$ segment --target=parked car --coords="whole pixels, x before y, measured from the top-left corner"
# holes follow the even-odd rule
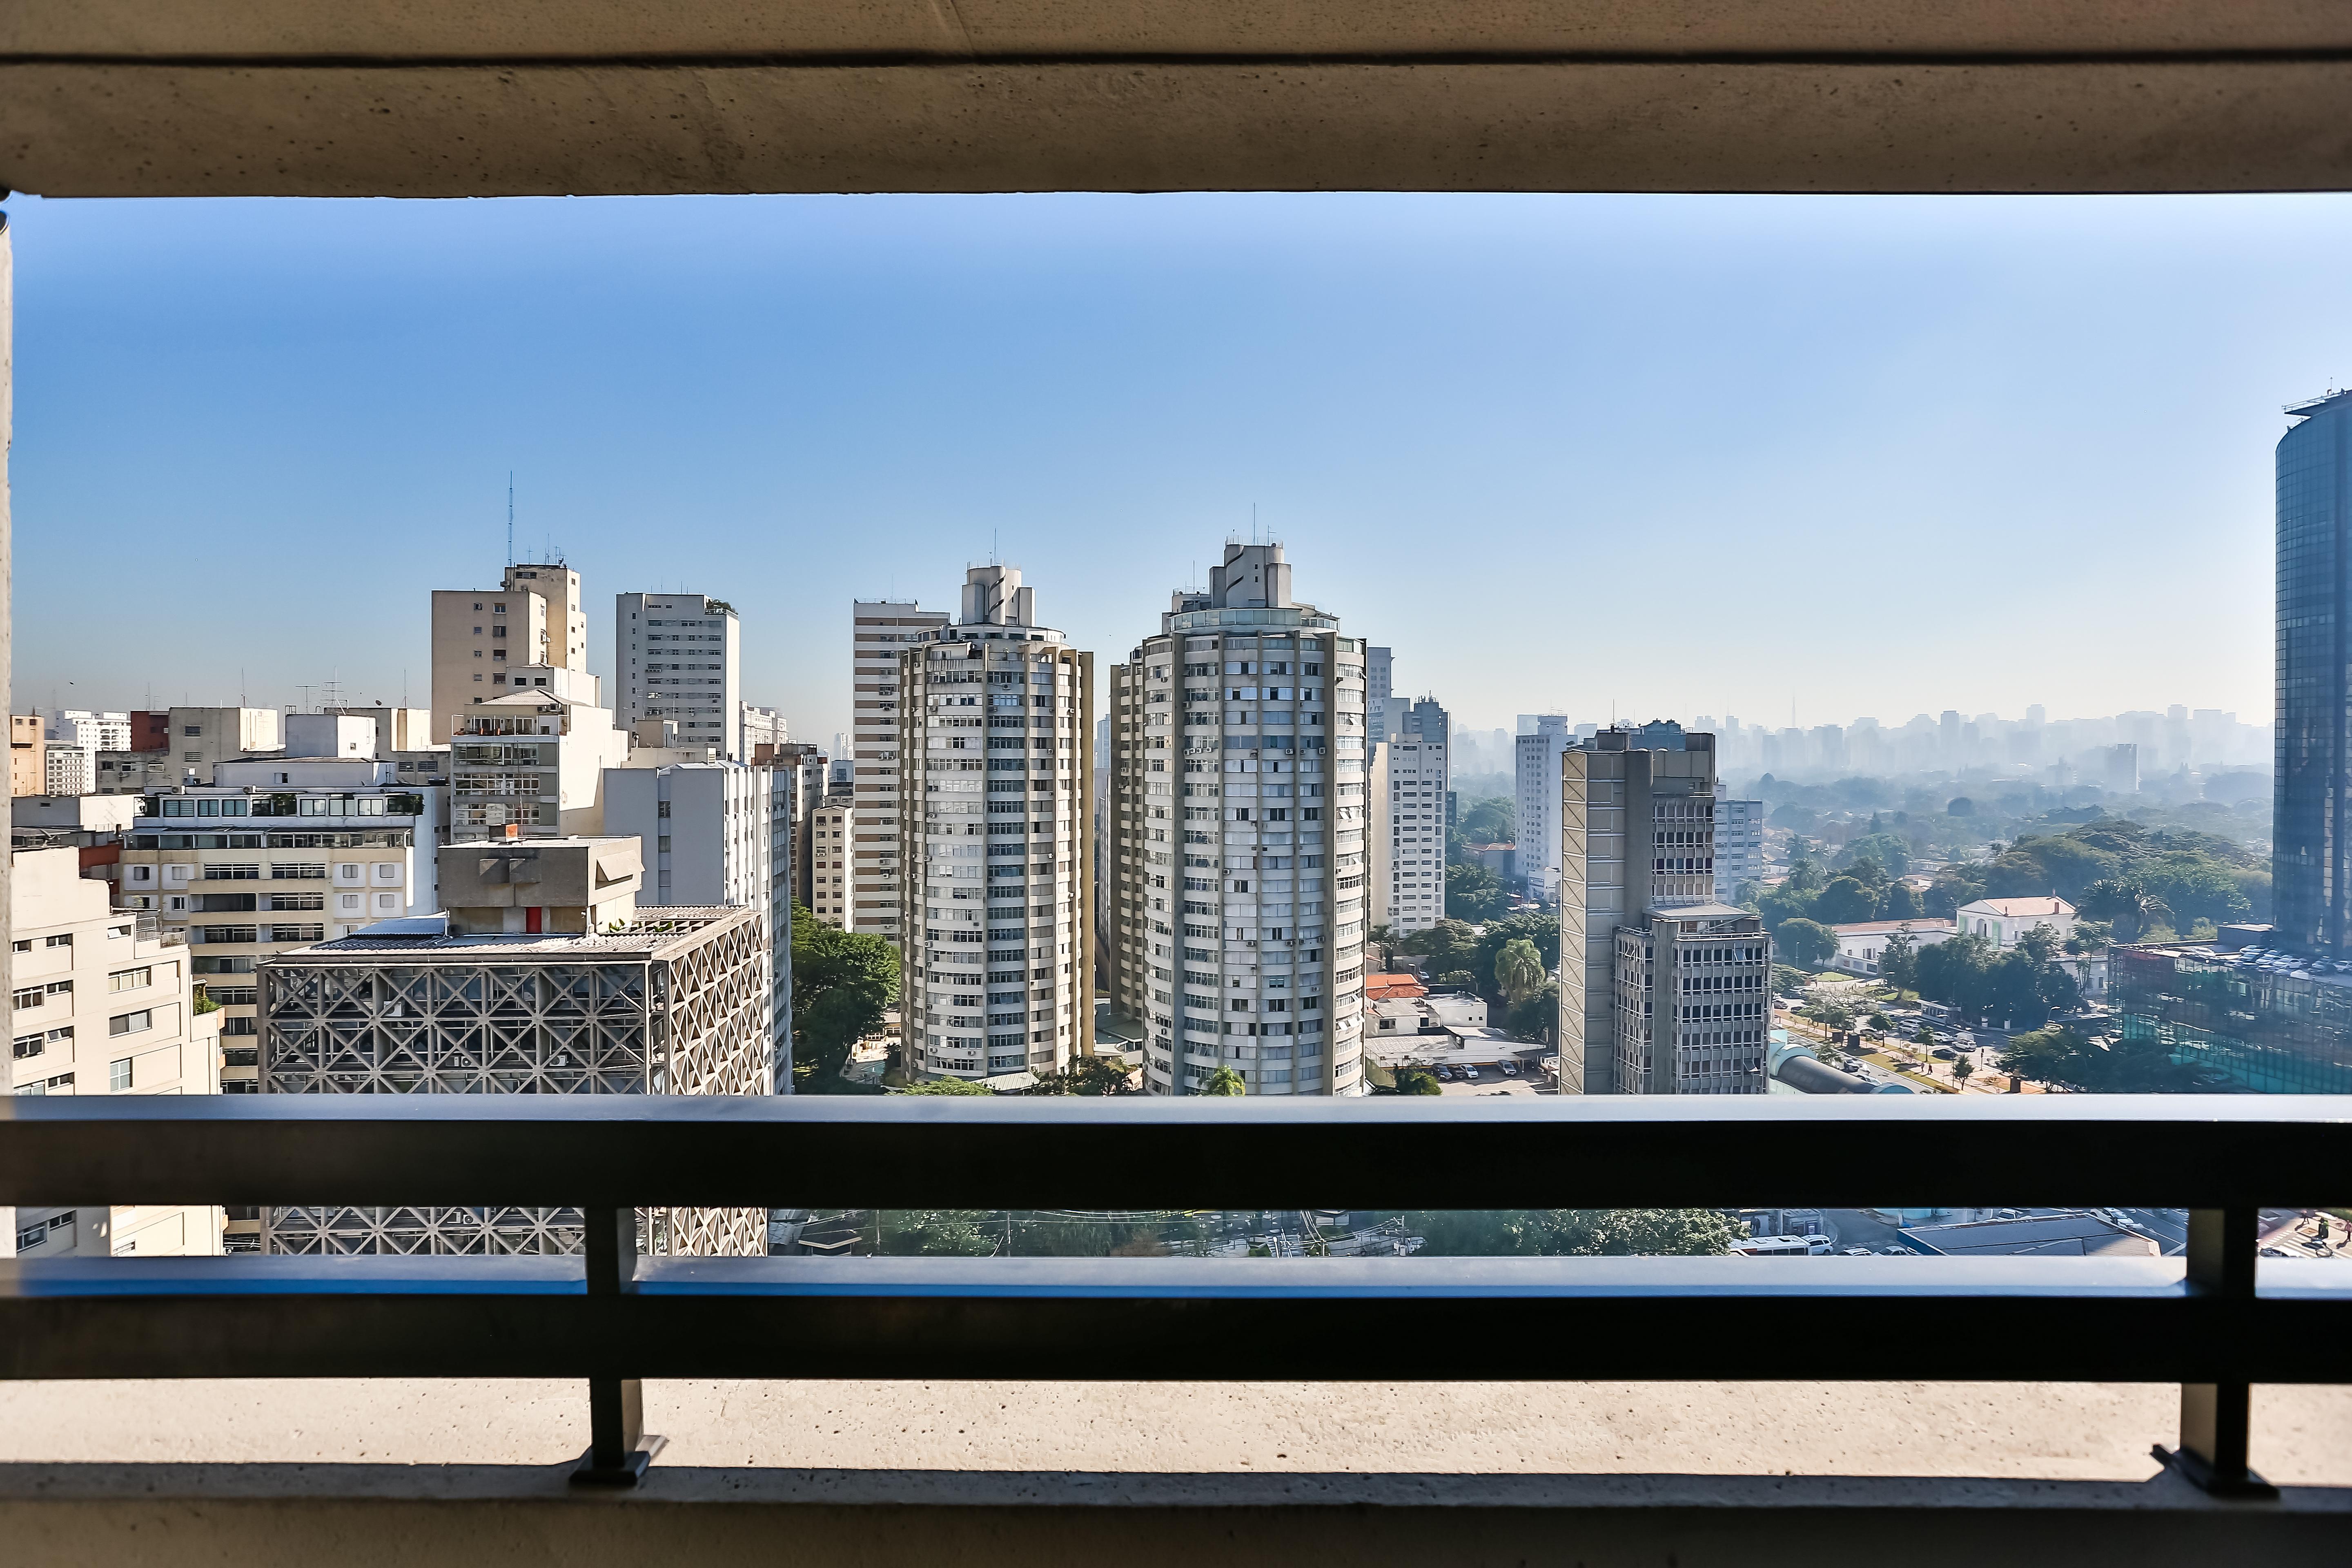
[[[1434,1068],[1434,1075],[1440,1081],[1452,1081],[1454,1077],[1452,1068],[1446,1065],[1441,1064]]]
[[[1518,1063],[1514,1060],[1506,1060],[1500,1064],[1502,1072],[1507,1076],[1517,1076],[1520,1070]]]
[[[1851,1257],[1870,1257],[1874,1255],[1868,1247],[1855,1246],[1845,1247],[1843,1251],[1843,1256]]]
[[[1958,1054],[1953,1048],[1944,1046],[1937,1046],[1931,1049],[1930,1055],[1935,1058],[1948,1061],[1956,1059]]]
[[[1465,1063],[1459,1069],[1463,1079],[1467,1081],[1478,1081],[1480,1076],[1476,1067],[1473,1064]]]

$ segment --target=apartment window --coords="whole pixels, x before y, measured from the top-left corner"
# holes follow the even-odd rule
[[[71,933],[53,934],[45,939],[44,945],[48,948],[70,948],[73,944],[73,938]]]
[[[201,725],[188,725],[184,727],[184,737],[200,737],[203,732]]]
[[[142,966],[111,973],[109,977],[109,993],[116,993],[145,987],[152,984],[152,966]]]
[[[29,952],[32,948],[32,942],[28,939],[16,941],[12,942],[12,951],[17,952]]]
[[[136,1011],[110,1018],[109,1032],[110,1037],[119,1037],[144,1031],[152,1026],[152,1008]]]
[[[339,908],[344,910],[352,911],[359,910],[362,904],[362,896],[355,894],[342,894],[339,900]]]
[[[120,1058],[110,1063],[109,1086],[110,1091],[119,1092],[129,1090],[132,1085],[132,1058]]]

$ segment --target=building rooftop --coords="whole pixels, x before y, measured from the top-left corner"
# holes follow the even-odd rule
[[[1722,903],[1710,901],[1697,904],[1654,907],[1648,912],[1652,918],[1681,921],[1689,920],[1717,920],[1738,918],[1756,918],[1753,911]]]
[[[1962,907],[1961,913],[1975,911],[2012,919],[2042,917],[2074,917],[2076,912],[2075,908],[2063,899],[2053,897],[2028,897],[1979,900]]]
[[[1905,1240],[1919,1250],[1944,1255],[2025,1256],[2158,1256],[2161,1250],[2155,1242],[2088,1213],[2079,1213],[1977,1221],[1951,1225],[1903,1227]]]
[[[1831,929],[1841,936],[1892,933],[1902,931],[1938,931],[1948,932],[1955,931],[1955,922],[1949,919],[1924,917],[1905,920],[1851,922],[1832,925]]]
[[[398,959],[419,963],[546,960],[594,956],[659,955],[720,925],[757,919],[756,910],[726,906],[661,906],[660,916],[641,916],[614,930],[588,934],[558,932],[447,935],[446,914],[379,922],[351,936],[320,942],[277,955],[272,963]]]

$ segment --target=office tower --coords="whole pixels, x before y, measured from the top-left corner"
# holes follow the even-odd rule
[[[1563,715],[1520,715],[1520,732],[1515,737],[1516,865],[1529,897],[1548,905],[1557,900],[1559,871],[1559,813],[1560,757],[1572,740],[1569,723]]]
[[[642,863],[636,837],[496,841],[443,847],[437,860],[443,911],[272,956],[259,966],[262,1089],[274,1093],[761,1094],[773,1090],[766,921],[761,909],[674,905],[640,915]],[[583,1240],[578,1210],[342,1206],[262,1210],[263,1247],[273,1253],[579,1252]],[[756,1254],[765,1251],[765,1210],[655,1208],[642,1240],[650,1254]]]
[[[840,922],[847,929],[898,942],[902,889],[898,858],[900,744],[899,655],[907,646],[926,640],[950,621],[946,613],[922,610],[914,601],[859,601],[853,603],[853,737],[836,735],[832,765],[851,782],[858,831],[866,837],[854,856],[849,914]]]
[[[1240,1073],[1253,1094],[1361,1095],[1362,947],[1366,913],[1365,647],[1339,634],[1339,618],[1294,599],[1280,546],[1228,543],[1207,592],[1178,591],[1160,626],[1113,673],[1112,860],[1113,1005],[1145,1028],[1148,1090],[1186,1095],[1222,1066]]]
[[[2290,405],[2285,412],[2294,422],[2276,445],[2276,710],[2273,863],[2275,920],[2282,942],[2293,951],[2337,959],[2352,953],[2352,393],[2339,393]]]
[[[1714,766],[1712,735],[1675,731],[1679,749],[1643,749],[1633,731],[1612,727],[1563,754],[1561,787],[1559,1081],[1563,1093],[1619,1093],[1616,978],[1619,927],[1640,926],[1654,909],[1713,907]]]
[[[772,1015],[777,1059],[774,1079],[778,1092],[790,1091],[789,987],[791,941],[789,909],[777,907],[782,868],[789,867],[789,837],[779,845],[777,832],[790,833],[790,787],[773,767],[715,760],[608,768],[604,780],[604,835],[638,837],[648,887],[640,887],[637,906],[741,907],[760,911],[770,956],[770,976],[780,1003]]]
[[[1093,1050],[1092,809],[1093,658],[1035,622],[1034,593],[1016,568],[994,564],[969,569],[957,622],[900,652],[900,859],[904,866],[901,1065],[910,1077],[1001,1080],[1013,1087],[1057,1072]]]
[[[259,962],[292,947],[341,936],[380,921],[430,913],[438,908],[436,853],[447,806],[447,788],[403,786],[387,762],[333,758],[250,760],[219,764],[213,784],[163,788],[143,796],[121,854],[118,886],[122,903],[165,932],[184,935],[194,973],[216,1005],[226,1058],[220,1074],[224,1092],[252,1092],[257,1086],[257,995],[254,975]]]
[[[1769,805],[1761,800],[1733,800],[1718,795],[1714,804],[1715,839],[1713,847],[1716,902],[1737,906],[1742,885],[1753,883],[1760,895],[1766,872],[1763,830]],[[1900,866],[1887,868],[1891,874],[1899,876],[1908,868]]]
[[[1371,647],[1365,650],[1366,684],[1365,734],[1370,744],[1377,745],[1387,739],[1389,704],[1391,694],[1392,668],[1392,649],[1386,647]]]
[[[435,591],[431,595],[432,742],[451,741],[461,713],[520,684],[542,686],[602,705],[596,692],[556,671],[586,677],[585,616],[581,605],[578,574],[561,563],[508,566],[499,589],[484,591]],[[534,674],[529,683],[515,678],[527,666]]]
[[[13,941],[13,1054],[1,1086],[16,1096],[208,1094],[219,1089],[219,1014],[196,1014],[185,949],[156,931],[151,918],[111,909],[106,882],[82,877],[78,847],[13,850],[8,894]],[[222,1209],[152,1202],[132,1205],[0,1208],[0,1224],[13,1220],[14,1253],[17,1257],[211,1255],[224,1250]]]
[[[731,605],[702,595],[626,593],[615,595],[615,716],[620,727],[630,730],[646,719],[676,723],[682,745],[717,748],[721,759],[742,762],[750,755],[744,738],[740,668],[740,621]]]
[[[1373,826],[1376,858],[1370,887],[1374,924],[1386,924],[1402,936],[1429,928],[1445,916],[1445,840],[1450,778],[1448,722],[1444,709],[1428,697],[1409,704],[1391,704],[1391,734],[1374,752],[1370,795],[1377,819]]]
[[[1615,928],[1613,975],[1614,1092],[1647,1094],[1758,1094],[1767,1092],[1765,1054],[1769,1030],[1769,1004],[1771,943],[1759,916],[1711,901],[1696,904],[1654,907]],[[1709,804],[1703,798],[1671,803],[1676,814],[1658,819],[1664,828],[1701,820]]]

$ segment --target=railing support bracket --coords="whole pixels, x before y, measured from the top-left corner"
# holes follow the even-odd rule
[[[632,1488],[637,1485],[667,1439],[645,1434],[641,1380],[598,1374],[590,1378],[591,1446],[570,1479],[574,1487]],[[635,1209],[584,1209],[587,1293],[592,1297],[635,1294],[638,1250]]]

